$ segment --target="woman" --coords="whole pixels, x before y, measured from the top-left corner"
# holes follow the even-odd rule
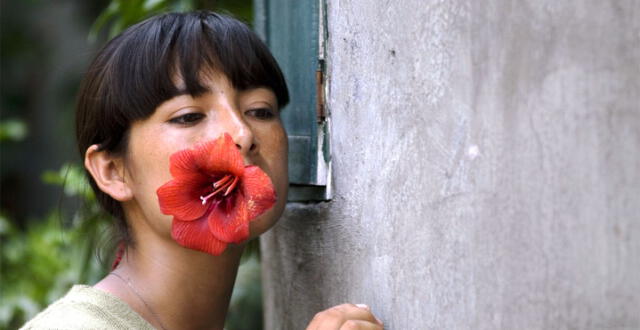
[[[288,103],[288,91],[281,71],[266,47],[252,31],[235,19],[209,12],[158,15],[134,26],[111,41],[100,51],[87,73],[79,94],[77,110],[77,138],[91,184],[101,205],[114,217],[120,233],[120,251],[114,270],[94,286],[76,286],[64,297],[26,324],[24,328],[101,328],[222,329],[244,243],[269,229],[283,212],[287,193],[287,139],[278,111]],[[365,305],[343,304],[318,313],[309,324],[310,329],[381,329],[382,325]]]

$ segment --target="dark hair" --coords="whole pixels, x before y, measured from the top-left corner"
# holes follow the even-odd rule
[[[277,63],[264,43],[243,23],[231,17],[211,12],[201,12],[164,14],[150,18],[129,28],[106,44],[99,52],[87,71],[79,92],[76,113],[76,131],[78,147],[82,158],[91,145],[98,144],[100,150],[118,154],[126,150],[130,125],[134,121],[148,118],[161,103],[175,96],[186,93],[196,96],[208,91],[201,79],[203,72],[220,72],[227,76],[234,88],[241,90],[257,87],[268,87],[275,93],[280,109],[290,101],[284,77]],[[121,204],[100,190],[91,176],[86,174],[99,202],[106,211],[116,218],[116,231],[129,241],[128,230]],[[178,77],[184,82],[184,89],[180,90],[175,84]]]

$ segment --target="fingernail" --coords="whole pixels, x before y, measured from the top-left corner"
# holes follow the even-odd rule
[[[360,308],[369,309],[369,306],[365,304],[356,304],[356,306]]]

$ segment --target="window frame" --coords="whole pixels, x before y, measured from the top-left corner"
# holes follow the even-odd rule
[[[254,29],[271,50],[282,69],[288,84],[291,97],[290,103],[282,109],[283,124],[289,135],[289,177],[290,181],[288,202],[309,202],[331,200],[331,161],[330,138],[330,120],[325,102],[325,70],[326,20],[324,0],[298,0],[294,2],[286,0],[254,0]]]

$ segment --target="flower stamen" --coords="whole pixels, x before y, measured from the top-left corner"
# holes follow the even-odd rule
[[[202,205],[205,205],[209,199],[218,194],[224,191],[223,196],[227,196],[236,186],[239,180],[238,176],[226,175],[223,178],[213,183],[214,191],[206,196],[200,196],[201,202],[202,200]],[[230,179],[233,178],[233,180]]]
[[[232,182],[228,187],[223,196],[227,196],[236,186],[238,181],[239,181],[238,177],[234,177],[233,181]]]
[[[213,183],[213,187],[216,188],[217,188],[222,185],[226,183],[226,182],[232,178],[232,175],[225,175],[223,178]]]

